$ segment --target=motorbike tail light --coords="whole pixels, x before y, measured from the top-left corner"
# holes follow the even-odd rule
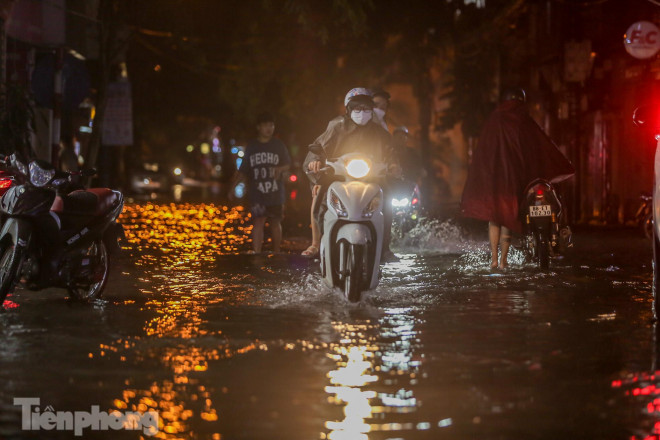
[[[418,204],[419,203],[419,199],[415,197],[416,198],[413,198],[411,203],[413,206]]]
[[[294,174],[292,174],[289,178],[290,182],[296,182],[298,179],[296,175]]]
[[[297,197],[297,192],[296,190],[292,190],[290,194],[290,198],[291,200],[295,200]]]
[[[537,200],[543,199],[545,196],[546,190],[547,189],[542,186],[537,186],[533,188],[533,192]]]
[[[8,179],[4,178],[6,179],[0,179],[0,189],[5,189],[9,188],[12,184],[13,180],[12,179]]]

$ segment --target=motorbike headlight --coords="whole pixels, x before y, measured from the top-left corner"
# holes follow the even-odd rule
[[[362,159],[352,159],[347,163],[346,168],[347,172],[351,177],[356,178],[363,178],[369,173],[370,169],[370,164],[366,160]]]
[[[408,198],[405,198],[401,199],[392,199],[392,206],[395,207],[404,207],[408,205],[410,201]]]
[[[333,190],[330,190],[329,199],[329,204],[335,211],[338,217],[347,217],[348,215],[347,210],[343,203],[338,196]]]
[[[362,214],[362,217],[367,218],[371,218],[376,211],[380,208],[381,202],[381,198],[380,194],[376,194],[378,195],[374,196],[367,206],[365,208]]]
[[[55,170],[51,168],[52,169],[47,169],[41,168],[37,162],[32,162],[29,167],[30,171],[30,181],[34,186],[41,187],[45,185],[50,182],[53,178],[55,174]]]

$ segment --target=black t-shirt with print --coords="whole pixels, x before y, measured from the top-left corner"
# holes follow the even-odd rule
[[[291,164],[291,160],[286,146],[277,138],[271,138],[268,142],[262,143],[257,140],[253,140],[248,143],[239,171],[248,177],[248,196],[252,205],[274,206],[285,204],[285,192],[283,175],[275,179],[275,168]]]

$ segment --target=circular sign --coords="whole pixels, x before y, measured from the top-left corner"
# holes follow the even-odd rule
[[[647,21],[640,21],[631,25],[624,36],[624,45],[627,52],[634,57],[640,59],[647,59],[655,56],[660,48],[660,31],[656,25]]]

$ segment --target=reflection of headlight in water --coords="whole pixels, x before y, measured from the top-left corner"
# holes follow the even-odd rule
[[[404,199],[392,199],[392,206],[395,207],[403,207],[407,206],[410,202],[411,201],[407,198],[402,198]]]
[[[244,183],[240,183],[238,184],[237,184],[234,190],[234,193],[237,198],[242,198],[245,194],[245,185]]]
[[[362,159],[354,159],[350,160],[346,166],[347,173],[354,178],[360,178],[364,177],[368,174],[370,170],[370,166],[368,162]]]

